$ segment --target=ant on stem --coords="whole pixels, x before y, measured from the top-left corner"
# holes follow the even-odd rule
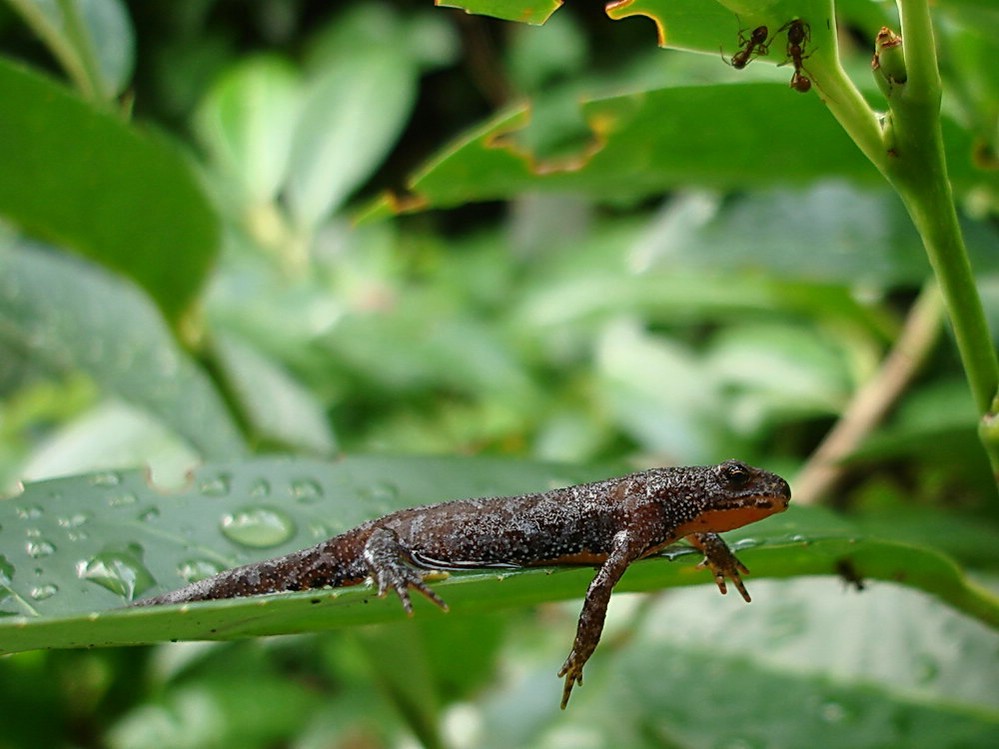
[[[731,60],[726,60],[722,54],[722,59],[733,68],[741,70],[746,67],[753,58],[754,54],[758,56],[767,55],[769,46],[767,42],[769,32],[767,27],[762,25],[755,28],[747,38],[742,30],[739,31],[738,40],[740,50],[731,56]]]
[[[804,69],[803,60],[809,56],[804,53],[804,45],[810,41],[810,26],[805,22],[799,19],[795,19],[785,24],[779,29],[778,33],[787,30],[787,60],[793,63],[795,69],[790,82],[790,87],[799,92],[804,93],[810,90],[812,83],[810,79],[802,73]]]

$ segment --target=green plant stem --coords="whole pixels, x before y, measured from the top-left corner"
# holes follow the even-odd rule
[[[992,405],[999,386],[999,366],[959,224],[947,172],[939,114],[940,110],[941,86],[929,9],[926,0],[899,0],[905,54],[907,81],[894,87],[890,97],[891,119],[886,130],[890,152],[885,174],[898,192],[921,236],[948,309],[957,345],[980,416],[984,419],[994,419]],[[999,455],[993,442],[984,443],[995,473],[999,477]]]
[[[992,405],[999,386],[999,365],[961,232],[946,167],[940,121],[941,86],[929,9],[926,0],[899,0],[907,79],[890,87],[889,110],[881,124],[840,66],[835,48],[819,56],[808,69],[815,74],[816,86],[831,112],[862,151],[896,189],[922,239],[948,312],[958,349],[982,423],[994,423],[997,417]],[[999,447],[982,429],[983,443],[997,477],[999,477]]]
[[[830,48],[815,51],[815,70],[821,70],[821,78],[817,77],[815,89],[835,118],[867,158],[883,173],[886,159],[881,126],[877,115],[869,106],[851,79],[847,76],[840,63],[837,46],[833,44]]]

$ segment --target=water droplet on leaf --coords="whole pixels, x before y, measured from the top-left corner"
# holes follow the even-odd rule
[[[141,561],[139,553],[133,552],[130,547],[129,551],[104,550],[88,561],[81,561],[77,566],[78,577],[95,583],[131,601],[156,584],[154,578]]]
[[[225,568],[221,565],[211,561],[203,559],[191,559],[181,562],[178,568],[178,573],[187,583],[191,583],[208,578],[222,571]]]
[[[30,595],[33,600],[38,601],[46,600],[54,595],[58,592],[58,587],[53,584],[44,584],[33,587],[30,592]]]
[[[232,480],[230,474],[220,474],[214,477],[202,479],[199,483],[199,490],[202,495],[210,497],[223,497],[228,495],[231,489],[231,484]]]
[[[29,556],[35,559],[49,556],[56,551],[55,545],[43,538],[29,540],[26,544],[26,551]]]
[[[941,668],[937,659],[927,654],[916,656],[915,662],[917,667],[916,675],[919,683],[925,685],[932,683],[940,677]]]
[[[291,483],[291,491],[294,498],[303,503],[311,503],[317,501],[323,497],[323,490],[317,481],[310,479],[297,479]]]
[[[265,507],[249,507],[224,516],[221,525],[221,532],[231,541],[245,546],[257,548],[266,548],[279,545],[291,538],[295,532],[295,524],[288,515],[277,509]]]
[[[121,482],[121,477],[118,473],[109,471],[95,474],[90,477],[90,482],[92,486],[99,487],[111,487],[118,486]]]
[[[15,570],[14,564],[13,566],[6,557],[0,554],[0,586],[10,586]]]
[[[107,502],[108,506],[113,508],[129,506],[134,504],[138,501],[138,497],[133,492],[124,492],[122,493],[113,495],[107,498]]]
[[[156,507],[151,507],[143,511],[139,516],[139,520],[142,522],[151,522],[157,519],[160,515],[160,510]]]
[[[87,523],[90,518],[89,513],[79,512],[69,516],[60,516],[57,520],[58,525],[63,528],[77,528]]]
[[[819,716],[825,723],[836,724],[841,723],[851,718],[851,712],[840,702],[832,700],[828,700],[819,705]]]

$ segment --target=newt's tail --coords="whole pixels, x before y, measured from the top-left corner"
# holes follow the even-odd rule
[[[233,568],[173,591],[134,602],[133,606],[146,606],[234,598],[282,592],[351,585],[359,583],[367,577],[367,572],[356,563],[346,562],[338,554],[330,553],[338,539],[334,538],[316,546],[273,559]]]

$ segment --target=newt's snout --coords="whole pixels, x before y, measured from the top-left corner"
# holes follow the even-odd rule
[[[782,501],[783,509],[786,509],[791,499],[791,490],[788,482],[779,476],[775,476],[774,494],[781,503]]]

